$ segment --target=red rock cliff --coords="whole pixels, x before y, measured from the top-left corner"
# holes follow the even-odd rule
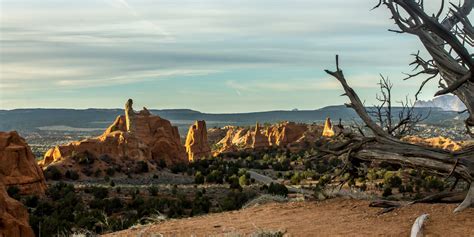
[[[3,183],[6,187],[15,186],[19,188],[21,194],[30,194],[43,195],[46,189],[46,185],[42,170],[40,169],[30,148],[22,137],[19,136],[17,132],[0,132],[0,174],[3,178]]]
[[[8,196],[8,194],[4,185],[4,181],[0,176],[0,237],[35,237],[34,233],[29,224],[29,219],[27,209],[18,201]]]

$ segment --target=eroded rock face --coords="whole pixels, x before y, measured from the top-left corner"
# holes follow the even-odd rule
[[[407,136],[403,138],[400,140],[405,141],[414,144],[424,145],[427,146],[446,150],[453,151],[457,151],[463,149],[463,148],[462,144],[454,141],[448,138],[440,137],[426,138],[422,138],[415,136]]]
[[[192,162],[193,161],[210,156],[211,154],[211,150],[208,141],[207,134],[207,130],[205,121],[196,121],[189,129],[187,136],[185,145],[188,156],[188,160]]]
[[[0,177],[0,237],[35,237],[34,233],[29,224],[29,219],[27,209],[18,201],[8,196],[5,185],[4,184],[5,180]]]
[[[245,149],[260,149],[273,147],[284,148],[297,148],[307,143],[313,142],[318,138],[320,138],[323,130],[322,126],[316,125],[299,124],[292,122],[283,122],[281,123],[262,128],[258,124],[254,127],[250,129],[231,126],[226,127],[227,131],[226,136],[217,144],[218,150],[214,151],[214,154],[229,152],[233,152]]]
[[[257,123],[254,131],[252,132],[254,133],[249,133],[252,138],[252,148],[256,149],[265,148],[270,146],[268,138],[263,133],[262,135],[261,129],[258,123]]]
[[[159,165],[164,162],[167,166],[187,162],[187,157],[184,146],[181,143],[178,128],[172,125],[169,121],[158,116],[151,115],[149,111],[145,109],[137,113],[131,108],[132,102],[130,99],[125,106],[126,115],[118,116],[114,122],[101,136],[54,147],[47,152],[43,160],[38,163],[45,169],[50,166],[54,166],[58,168],[62,171],[71,170],[85,174],[89,172],[88,170],[99,170],[103,171],[110,168],[124,172],[128,172],[134,168],[138,162],[146,163],[148,167],[153,170]]]
[[[19,188],[21,194],[30,195],[28,194],[43,195],[46,189],[46,185],[42,170],[40,168],[37,164],[34,156],[30,148],[22,137],[19,136],[17,132],[13,131],[14,132],[0,132],[0,174],[3,178],[3,183],[6,187],[15,186]]]

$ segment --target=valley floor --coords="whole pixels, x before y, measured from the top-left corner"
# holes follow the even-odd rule
[[[458,214],[452,214],[456,204],[415,204],[411,206],[400,208],[388,213],[379,215],[378,212],[382,209],[369,207],[369,201],[352,200],[337,198],[320,202],[305,202],[273,203],[230,212],[212,214],[198,217],[169,221],[159,224],[143,226],[106,235],[104,236],[161,236],[157,234],[169,236],[244,236],[261,231],[279,231],[286,232],[287,236],[409,236],[412,224],[418,216],[425,213],[430,214],[429,219],[425,226],[425,236],[474,236],[474,207]]]

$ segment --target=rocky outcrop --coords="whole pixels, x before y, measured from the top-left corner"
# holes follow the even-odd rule
[[[187,136],[185,145],[188,156],[188,160],[192,162],[201,158],[209,157],[211,154],[211,150],[208,141],[207,134],[207,130],[205,121],[196,121],[189,129]]]
[[[322,136],[327,137],[333,137],[335,134],[330,118],[326,118],[325,125],[324,123],[324,128]]]
[[[448,138],[440,137],[426,138],[422,138],[415,136],[407,136],[403,138],[402,139],[402,140],[413,144],[418,144],[436,148],[452,151],[457,151],[463,149],[463,145]]]
[[[154,169],[159,165],[165,162],[168,166],[187,162],[187,157],[184,146],[181,143],[178,128],[172,125],[169,121],[158,116],[151,115],[148,110],[145,109],[137,113],[131,108],[133,102],[130,99],[125,106],[125,115],[118,116],[111,126],[99,137],[84,140],[54,147],[47,152],[43,160],[39,162],[40,166],[44,169],[51,166],[58,167],[61,171],[72,170],[86,175],[92,170],[104,174],[104,170],[112,168],[122,172],[132,172],[138,161],[141,165],[145,162],[150,169]]]
[[[207,133],[208,135],[208,142],[211,146],[212,145],[216,144],[226,136],[228,130],[227,127],[220,128],[220,127],[218,128],[212,128],[208,129]]]
[[[46,185],[42,170],[40,169],[30,148],[25,141],[17,132],[13,131],[14,132],[0,132],[0,174],[3,178],[3,183],[6,187],[15,186],[19,188],[21,194],[28,194],[43,195],[46,189]]]
[[[249,135],[252,137],[252,148],[256,149],[265,148],[270,146],[268,138],[263,134],[261,133],[261,129],[258,123],[257,122],[254,132]]]
[[[261,149],[274,147],[277,148],[298,148],[313,142],[318,138],[320,138],[322,133],[322,126],[316,125],[299,124],[292,122],[283,122],[281,123],[261,128],[258,123],[254,128],[245,128],[230,126],[226,127],[227,131],[226,136],[216,145],[217,149],[214,154],[229,152],[233,152],[248,149]]]
[[[7,192],[4,184],[5,180],[0,176],[0,237],[35,237],[34,233],[29,224],[28,215],[27,209],[18,201],[10,197]]]

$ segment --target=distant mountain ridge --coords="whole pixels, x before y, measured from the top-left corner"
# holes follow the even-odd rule
[[[415,105],[415,106],[420,108],[431,107],[435,107],[440,108],[445,111],[458,111],[456,112],[462,111],[466,109],[466,107],[459,98],[453,95],[443,95],[427,101],[417,101]]]
[[[244,126],[253,125],[257,122],[262,123],[276,123],[282,121],[289,121],[307,123],[311,123],[315,122],[322,123],[328,116],[336,122],[341,118],[344,122],[349,122],[360,119],[357,115],[351,108],[342,105],[340,106],[330,106],[315,110],[304,110],[292,111],[288,110],[244,113],[220,114],[203,113],[198,111],[187,109],[169,109],[161,110],[151,109],[150,112],[169,120],[175,125],[179,127],[180,131],[186,131],[195,120],[204,120],[208,123],[208,128],[230,125]],[[66,126],[76,128],[94,128],[100,130],[105,129],[108,124],[112,123],[117,116],[123,114],[123,109],[86,109],[82,110],[74,109],[17,109],[13,110],[0,110],[0,131],[8,131],[12,130],[23,131],[33,131],[43,127],[54,126]],[[443,121],[452,120],[460,116],[455,112],[438,109],[420,107],[416,109],[416,112],[426,115],[431,114],[426,123],[443,123]],[[393,109],[397,114],[397,108]]]

